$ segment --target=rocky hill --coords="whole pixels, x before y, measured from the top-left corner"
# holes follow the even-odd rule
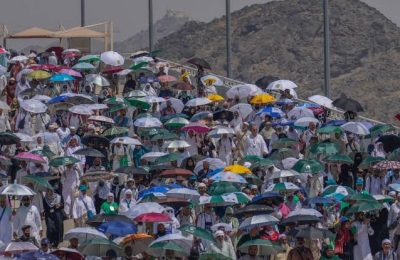
[[[182,12],[170,10],[168,10],[164,17],[154,23],[154,37],[156,42],[160,39],[180,29],[185,23],[189,21],[188,15]],[[148,48],[148,30],[143,30],[131,37],[123,41],[115,43],[115,50],[119,52],[125,53]]]
[[[258,78],[268,75],[292,80],[299,84],[298,92],[301,97],[305,97],[322,92],[323,80],[323,16],[321,0],[284,0],[249,6],[232,13],[232,33],[233,73],[235,78],[248,82],[255,82]],[[395,122],[394,115],[400,111],[395,104],[400,95],[400,51],[398,47],[400,42],[400,29],[377,10],[358,0],[330,0],[331,51],[332,63],[331,67],[333,99],[337,97],[343,92],[359,100],[368,111],[363,114],[381,120]],[[156,47],[164,50],[163,57],[183,62],[192,56],[202,57],[210,61],[216,73],[225,75],[225,21],[223,17],[207,23],[191,21],[187,23],[179,30],[160,40]]]

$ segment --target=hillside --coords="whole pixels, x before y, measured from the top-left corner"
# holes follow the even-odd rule
[[[323,23],[321,0],[284,0],[249,6],[232,14],[232,30],[233,73],[236,79],[254,83],[261,76],[270,75],[295,81],[300,86],[298,90],[300,96],[303,97],[322,92],[323,78]],[[368,109],[364,115],[380,120],[394,121],[393,116],[399,111],[393,104],[400,91],[397,87],[400,82],[399,51],[400,30],[397,26],[375,9],[358,0],[330,0],[331,25],[332,85],[333,98],[338,97],[342,91],[359,100]],[[208,23],[192,22],[187,23],[179,30],[160,40],[156,47],[164,50],[163,56],[170,59],[182,61],[194,56],[202,57],[210,61],[215,72],[225,75],[225,21],[223,16]]]

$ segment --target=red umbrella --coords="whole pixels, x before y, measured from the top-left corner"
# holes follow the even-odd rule
[[[7,52],[7,50],[3,48],[0,48],[0,54],[8,53]]]
[[[390,169],[394,170],[396,169],[400,169],[400,162],[396,161],[382,161],[376,164],[371,168],[375,169],[388,170]]]
[[[49,48],[45,51],[48,52],[52,52],[54,51],[58,59],[60,59],[62,55],[62,53],[64,50],[64,48],[59,46],[54,46]]]
[[[172,87],[173,89],[180,90],[185,90],[189,91],[194,89],[194,86],[188,83],[184,82],[179,82],[175,83]]]
[[[53,70],[57,67],[56,65],[48,64],[31,64],[33,65],[29,65],[27,68],[34,70]]]
[[[134,219],[134,221],[139,222],[171,222],[172,220],[170,217],[164,214],[160,213],[146,213],[138,216]]]
[[[119,66],[115,67],[112,66],[112,67],[107,68],[100,73],[105,74],[112,74],[117,73],[123,70],[123,68]]]
[[[177,80],[174,76],[168,75],[162,75],[164,76],[159,76],[158,78],[160,82],[164,83],[173,82]]]
[[[193,172],[192,172],[188,170],[179,168],[174,168],[176,169],[171,169],[163,171],[160,175],[161,176],[166,177],[179,176],[183,176],[188,177],[194,175]]]
[[[72,69],[68,66],[62,65],[58,65],[60,66],[56,66],[53,70],[56,72],[59,72],[64,69]]]
[[[206,133],[210,131],[211,129],[207,126],[206,125],[201,123],[195,122],[196,123],[191,123],[181,128],[182,131],[189,131],[191,130],[197,133]]]

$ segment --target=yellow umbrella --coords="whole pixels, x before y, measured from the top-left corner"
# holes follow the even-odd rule
[[[225,99],[221,96],[217,94],[212,94],[207,97],[207,98],[214,102],[219,102],[224,100]]]
[[[206,86],[210,86],[214,85],[217,81],[217,80],[213,78],[209,78],[205,80],[204,81],[204,82]]]
[[[250,169],[244,166],[237,164],[233,164],[235,165],[230,165],[224,168],[224,171],[227,171],[239,174],[250,174],[252,173]]]
[[[41,70],[38,70],[34,71],[28,74],[28,77],[33,79],[37,79],[37,80],[49,78],[51,77],[51,74],[49,72]]]
[[[274,102],[277,100],[272,96],[268,94],[265,93],[257,95],[251,99],[250,103],[253,104],[265,104]]]

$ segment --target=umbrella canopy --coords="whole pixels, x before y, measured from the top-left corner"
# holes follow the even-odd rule
[[[43,103],[40,101],[33,99],[30,99],[22,101],[21,106],[24,110],[34,114],[45,113],[47,110],[47,106]]]
[[[37,247],[33,244],[30,242],[10,242],[3,248],[2,249],[3,252],[13,254],[21,253],[25,252],[34,251],[38,250],[38,247]]]
[[[368,157],[364,157],[362,162],[360,163],[359,167],[363,169],[367,168],[377,163],[385,160],[386,159],[382,157],[378,157],[366,156]]]
[[[212,95],[208,95],[207,98],[214,102],[220,102],[225,100],[223,96],[216,94],[210,94]]]
[[[90,74],[85,77],[85,78],[88,83],[91,83],[102,87],[106,86],[110,86],[110,84],[108,80],[102,76],[98,74]]]
[[[322,134],[326,134],[339,133],[339,134],[343,132],[343,129],[339,127],[335,126],[328,125],[323,127],[317,130],[317,133]]]
[[[358,122],[349,122],[347,123],[342,125],[341,128],[342,128],[346,131],[354,134],[361,135],[368,135],[370,132],[367,127],[365,127],[362,123]]]
[[[247,252],[248,248],[252,246],[257,246],[258,248],[258,255],[275,255],[285,250],[280,246],[280,244],[273,242],[269,240],[259,239],[253,239],[255,240],[251,240],[247,241],[237,248],[243,252]]]
[[[314,209],[308,208],[300,209],[298,209],[290,212],[287,216],[286,219],[282,220],[281,223],[282,224],[296,223],[300,225],[303,224],[308,224],[315,223],[321,221],[322,217],[323,217],[321,213]]]
[[[112,144],[117,143],[123,144],[126,145],[142,145],[142,143],[137,139],[129,137],[117,137],[112,140],[111,141]]]
[[[0,188],[0,193],[1,195],[20,196],[34,196],[36,193],[32,190],[26,186],[19,184],[15,183],[13,184],[9,184]]]
[[[61,74],[56,74],[51,77],[50,78],[49,80],[53,82],[62,82],[73,81],[74,79],[74,77],[68,74],[67,74],[59,73]]]
[[[85,55],[81,57],[78,61],[79,62],[78,64],[83,62],[88,63],[94,62],[96,61],[100,61],[100,57],[99,55],[95,55],[89,54],[90,55]]]
[[[124,58],[119,53],[112,51],[109,51],[101,53],[100,58],[101,61],[108,65],[115,66],[122,66],[124,63]]]
[[[191,234],[202,239],[208,240],[214,242],[215,240],[211,232],[203,228],[192,225],[188,224],[190,225],[184,225],[179,228],[179,229],[182,233]]]
[[[324,159],[325,162],[334,163],[351,164],[355,163],[354,162],[351,158],[350,156],[344,154],[344,155],[337,154],[328,157]]]
[[[189,177],[194,175],[190,170],[184,169],[176,168],[174,169],[169,169],[164,171],[159,175],[162,177],[182,176],[184,176]]]
[[[92,147],[99,147],[103,146],[104,147],[108,147],[110,143],[110,141],[106,138],[101,136],[95,135],[90,135],[82,137],[81,142],[86,145]]]
[[[296,176],[299,176],[299,173],[293,170],[281,170],[279,171],[274,173],[268,178],[270,179],[285,178]]]
[[[317,160],[311,159],[309,160],[300,160],[294,165],[292,169],[300,173],[317,173],[324,170],[324,166],[319,162]]]
[[[313,102],[319,105],[329,108],[334,108],[334,106],[332,104],[333,101],[327,97],[320,95],[315,95],[308,97],[308,100]]]
[[[283,91],[287,89],[293,89],[298,87],[295,83],[289,80],[276,80],[278,81],[271,82],[267,87],[268,90],[281,90]]]
[[[85,105],[74,105],[68,109],[69,112],[80,115],[89,115],[89,116],[94,114],[94,112],[89,108]]]
[[[295,107],[287,113],[287,115],[288,119],[292,120],[296,120],[301,118],[303,117],[307,117],[314,118],[314,113],[311,109],[304,107]]]
[[[349,195],[354,194],[354,190],[351,188],[346,186],[336,185],[330,185],[324,189],[322,195],[325,196],[333,197],[340,200]]]
[[[269,214],[273,212],[274,211],[272,207],[267,206],[263,205],[255,204],[253,205],[248,205],[242,208],[236,209],[234,213],[235,216],[239,218],[241,218],[245,216],[246,215],[251,215],[255,216],[258,215]]]
[[[165,127],[172,128],[182,128],[184,126],[189,124],[190,123],[187,119],[179,117],[175,117],[177,118],[173,118],[164,123]]]
[[[310,226],[308,227],[307,227],[299,229],[296,235],[296,237],[300,237],[308,239],[320,239],[333,238],[336,236],[333,233],[325,229],[318,228]]]
[[[248,203],[251,199],[245,194],[241,192],[236,192],[232,193],[227,193],[219,195],[205,196],[201,196],[199,200],[199,204],[201,205],[206,204],[210,204],[216,206],[225,206],[239,204],[244,204]]]
[[[133,223],[133,222],[131,219],[124,215],[113,215],[101,214],[97,214],[91,219],[86,222],[86,224],[93,227],[97,227],[106,222],[116,221],[120,222]]]
[[[250,96],[254,96],[258,94],[262,94],[263,92],[260,88],[255,85],[249,84],[240,84],[230,87],[229,89],[226,93],[225,96],[230,99],[234,99],[238,98],[240,99],[244,99]]]
[[[232,111],[223,109],[224,110],[220,110],[213,113],[213,120],[218,120],[222,122],[226,121],[230,122],[234,117],[233,113]]]
[[[134,218],[134,221],[139,222],[149,223],[162,222],[171,222],[172,220],[169,216],[161,213],[150,212],[152,213],[145,213],[138,216]]]
[[[174,252],[174,256],[179,257],[185,257],[189,256],[189,251],[174,242],[169,241],[154,243],[154,240],[150,245],[148,249],[145,251],[150,255],[159,257],[160,256],[166,256],[167,249],[168,251],[172,251]]]
[[[46,163],[46,161],[41,155],[32,153],[30,152],[20,152],[22,153],[18,153],[15,157],[14,155],[14,159],[30,162],[37,163]]]
[[[181,131],[193,131],[197,133],[206,133],[210,131],[211,129],[207,126],[205,124],[199,123],[190,123],[181,128]]]
[[[107,129],[102,132],[102,136],[106,137],[110,139],[116,140],[120,140],[118,139],[113,139],[122,137],[121,138],[125,137],[129,133],[129,129],[125,127],[121,127],[113,126]],[[124,139],[120,139],[122,140]],[[122,142],[124,141],[120,141]]]
[[[112,241],[105,239],[96,238],[91,240],[90,240],[83,243],[79,246],[79,252],[80,252],[85,255],[92,256],[101,256],[105,257],[107,253],[109,250],[113,250],[117,255],[121,256],[123,255],[122,250],[122,248]]]
[[[336,142],[332,142],[328,140],[315,144],[311,145],[309,149],[310,152],[314,154],[333,155],[339,153],[340,149],[340,147],[338,143]]]
[[[259,94],[253,97],[250,101],[251,104],[268,104],[276,101],[276,99],[272,96],[268,94],[264,93],[260,94]]]
[[[97,116],[93,115],[89,117],[88,120],[100,122],[104,123],[113,124],[115,123],[113,119],[105,116]]]
[[[28,77],[32,79],[41,80],[46,79],[51,77],[51,74],[49,72],[42,70],[36,70],[32,72],[27,75]]]
[[[240,116],[244,119],[246,118],[252,113],[253,109],[251,105],[250,104],[240,103],[235,105],[228,109],[233,112],[236,111],[238,111]]]
[[[274,225],[280,222],[279,221],[279,220],[271,215],[267,214],[262,214],[264,215],[256,215],[247,218],[240,224],[239,229],[251,229],[255,227],[260,227],[270,225]]]
[[[107,239],[107,236],[103,233],[93,228],[89,227],[77,227],[79,228],[74,228],[69,230],[69,231],[64,234],[64,241],[70,240],[72,238],[76,238],[82,243],[89,241],[93,239],[99,239],[97,238]]]
[[[150,108],[151,106],[150,104],[145,101],[141,100],[137,98],[127,98],[126,101],[126,103],[134,107],[141,108],[141,109],[145,109],[145,110]]]
[[[20,138],[12,133],[8,132],[0,132],[0,144],[3,145],[7,145],[16,144],[20,142],[21,141]]]
[[[166,193],[167,197],[182,199],[187,200],[198,200],[200,196],[200,195],[196,190],[185,188],[175,188],[170,190]]]
[[[295,191],[300,190],[300,188],[296,185],[290,182],[281,182],[283,183],[278,183],[270,185],[265,191],[266,192],[278,192]]]
[[[373,137],[377,137],[377,136],[388,132],[393,131],[395,130],[394,126],[389,124],[379,124],[375,125],[369,129],[370,135]]]
[[[68,156],[60,156],[62,157],[57,157],[53,159],[49,162],[49,166],[57,167],[61,166],[74,164],[79,162],[81,161],[75,158],[76,157]]]
[[[198,97],[200,98],[195,98],[188,101],[185,105],[185,106],[192,107],[201,106],[206,105],[211,103],[213,102],[209,99],[204,97]]]
[[[209,63],[205,60],[201,58],[194,57],[194,58],[189,59],[187,62],[196,66],[202,67],[202,68],[211,70],[211,67]]]
[[[102,232],[104,233],[113,235],[118,236],[122,236],[130,234],[135,233],[137,232],[137,228],[133,223],[129,223],[120,221],[110,221],[108,222],[102,223],[97,229]]]
[[[209,187],[208,192],[209,194],[214,195],[220,195],[228,193],[237,192],[241,191],[240,190],[238,186],[231,182],[215,182]]]
[[[165,208],[160,205],[160,204],[153,202],[146,202],[144,203],[140,203],[130,208],[128,212],[128,216],[133,219],[137,217],[138,216],[148,213],[161,213],[165,211]],[[144,196],[144,195],[148,193],[153,193],[151,192],[143,193],[143,192],[139,194],[139,198]]]
[[[207,158],[202,160],[201,160],[197,162],[195,166],[194,171],[196,174],[201,170],[202,170],[204,166],[204,162],[207,162],[209,166],[210,169],[213,170],[220,168],[223,168],[227,165],[223,161],[217,158]]]
[[[298,119],[294,122],[295,127],[296,126],[301,127],[308,127],[310,123],[318,124],[320,123],[318,119],[314,117],[302,117]]]
[[[72,69],[81,71],[86,70],[91,70],[95,69],[95,65],[94,67],[92,64],[84,62],[80,62],[78,63],[73,66],[72,65]]]
[[[174,76],[170,75],[161,75],[163,76],[159,76],[158,79],[160,82],[165,83],[173,82],[177,80]],[[173,86],[175,88],[181,87],[182,89],[180,90],[191,90],[195,87],[193,87],[189,84],[182,82],[179,85],[178,83]]]
[[[215,128],[208,133],[207,135],[211,137],[220,137],[221,135],[228,134],[226,135],[231,136],[235,134],[234,130],[232,128],[220,126],[220,127]]]
[[[58,257],[65,256],[67,260],[68,259],[79,260],[84,260],[85,258],[81,255],[79,251],[74,249],[64,247],[60,247],[51,252],[51,254],[55,255]]]
[[[343,93],[340,97],[332,102],[332,105],[338,108],[342,109],[346,111],[357,112],[363,112],[364,110],[360,103],[357,101],[351,98],[349,98],[344,94]]]
[[[41,191],[45,191],[48,189],[53,190],[53,188],[46,178],[34,175],[28,175],[23,177],[22,178],[22,182],[27,184],[30,183],[31,183],[38,188],[37,189]]]
[[[272,147],[276,149],[283,148],[288,148],[292,147],[298,143],[296,140],[289,138],[280,138],[272,144]]]
[[[236,183],[247,184],[247,181],[241,176],[240,175],[229,172],[219,172],[211,177],[210,180],[214,181],[215,182],[222,182],[220,181],[227,182],[231,182]]]
[[[200,80],[204,86],[223,86],[224,84],[222,80],[216,76],[212,75],[207,75],[202,77],[201,76]]]
[[[383,147],[385,152],[389,153],[398,148],[400,148],[400,137],[395,135],[383,135],[385,136],[381,136],[376,142],[380,142],[383,143]]]
[[[147,96],[147,95],[144,91],[140,90],[135,90],[131,91],[126,94],[125,95],[126,98],[133,97],[134,97],[138,98]]]
[[[390,169],[395,170],[400,169],[400,162],[398,161],[388,161],[387,160],[379,162],[372,167],[373,169],[388,170]]]
[[[347,212],[348,214],[360,212],[365,212],[376,211],[380,210],[385,207],[384,206],[383,204],[377,201],[362,201],[360,202],[355,204],[350,207]]]
[[[186,148],[190,147],[191,145],[187,142],[183,140],[175,140],[171,142],[167,145],[167,148],[173,149]]]
[[[283,201],[283,198],[281,194],[277,192],[265,192],[261,194],[256,196],[252,199],[251,204],[265,204],[270,200],[271,200],[275,203],[273,204],[278,204]]]
[[[134,126],[143,128],[147,128],[162,127],[163,124],[161,122],[158,118],[152,117],[142,117],[144,118],[140,118],[136,120],[135,119]]]

